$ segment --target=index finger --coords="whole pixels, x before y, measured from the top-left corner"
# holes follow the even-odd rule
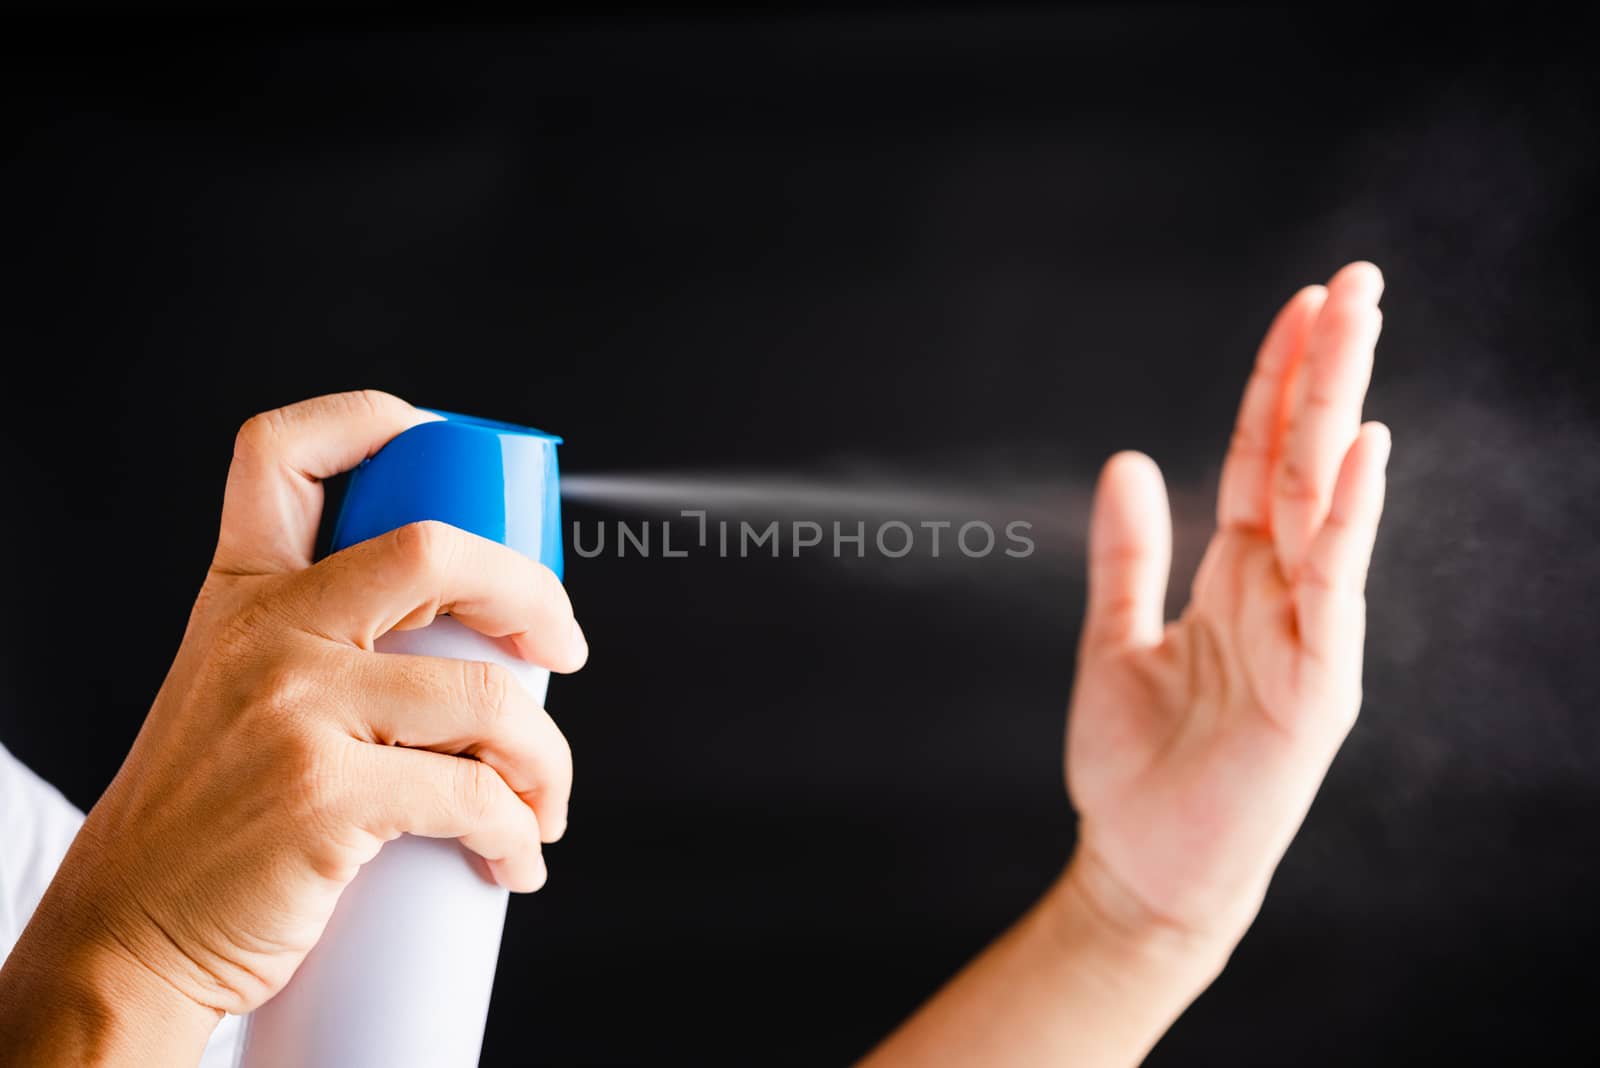
[[[445,612],[482,635],[509,640],[518,657],[558,672],[575,672],[587,659],[588,647],[563,586],[551,569],[506,546],[440,522],[427,521],[406,525],[331,555],[293,577],[287,589],[309,626],[331,638],[370,649],[377,638],[391,630],[423,627]]]
[[[1326,297],[1326,289],[1319,285],[1304,287],[1289,300],[1275,318],[1260,347],[1257,360],[1243,394],[1232,439],[1223,466],[1218,495],[1218,526],[1222,529],[1241,528],[1264,533],[1270,528],[1271,474],[1281,447],[1292,383],[1305,354],[1307,338]]]
[[[1282,574],[1293,580],[1313,536],[1326,518],[1338,468],[1359,430],[1363,402],[1372,371],[1374,347],[1383,321],[1376,304],[1384,286],[1381,273],[1371,263],[1357,262],[1342,268],[1328,284],[1328,293],[1308,336],[1305,360],[1295,381],[1288,428],[1273,480],[1270,525]]]

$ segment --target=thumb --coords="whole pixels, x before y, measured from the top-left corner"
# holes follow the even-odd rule
[[[1156,463],[1144,454],[1130,451],[1116,454],[1105,464],[1096,487],[1089,537],[1088,603],[1083,635],[1084,648],[1156,645],[1163,634],[1165,594],[1171,562],[1171,522],[1164,482]]]
[[[438,418],[384,392],[365,390],[318,397],[253,417],[240,430],[229,472],[214,568],[228,572],[261,573],[295,570],[309,566],[323,503],[322,480],[356,466],[401,432],[416,424]]]

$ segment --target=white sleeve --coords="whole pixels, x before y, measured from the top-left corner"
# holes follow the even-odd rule
[[[7,958],[48,886],[83,821],[84,815],[53,787],[23,765],[0,744],[0,962]],[[229,1068],[233,1063],[239,1028],[239,1018],[227,1015],[213,1034],[202,1061],[202,1068]]]
[[[0,960],[7,956],[36,907],[85,817],[69,801],[0,746],[0,951]]]

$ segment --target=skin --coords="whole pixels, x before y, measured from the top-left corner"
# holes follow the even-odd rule
[[[1366,575],[1383,501],[1390,434],[1381,424],[1359,422],[1380,327],[1381,274],[1369,263],[1355,263],[1291,298],[1268,331],[1246,389],[1221,479],[1215,532],[1196,576],[1189,605],[1176,622],[1162,622],[1171,551],[1170,517],[1161,474],[1148,456],[1125,452],[1110,459],[1099,480],[1090,532],[1089,597],[1068,724],[1065,766],[1069,793],[1079,816],[1078,844],[1064,874],[1035,907],[866,1060],[875,1068],[898,1064],[1135,1064],[1219,971],[1256,914],[1269,881],[1360,708]]]
[[[418,523],[311,564],[325,477],[358,464],[400,431],[432,417],[389,395],[364,392],[320,398],[253,418],[239,433],[228,480],[218,546],[173,666],[124,765],[88,818],[0,976],[0,1049],[29,1065],[194,1064],[223,1012],[247,1013],[282,987],[320,936],[343,888],[384,843],[404,833],[457,838],[485,859],[491,876],[513,891],[535,891],[547,878],[540,841],[555,841],[564,830],[573,767],[565,738],[505,669],[491,664],[374,653],[373,642],[386,631],[424,626],[442,612],[504,642],[529,661],[566,673],[582,666],[588,649],[560,583],[548,569],[502,546],[440,524]]]
[[[88,820],[0,976],[0,1047],[33,1065],[194,1064],[221,1012],[247,1012],[281,988],[322,931],[341,890],[384,842],[404,833],[461,838],[511,890],[536,890],[546,878],[539,846],[563,831],[572,764],[562,735],[505,672],[487,665],[372,653],[374,639],[391,629],[426,625],[442,610],[556,672],[580,668],[588,651],[562,589],[549,572],[504,548],[434,524],[417,525],[311,564],[323,478],[352,466],[426,415],[383,393],[324,397],[255,418],[239,433],[217,552],[175,662],[126,763]],[[1361,262],[1292,297],[1266,336],[1242,404],[1219,490],[1218,525],[1181,618],[1162,622],[1172,540],[1165,490],[1154,462],[1136,452],[1113,456],[1100,478],[1090,533],[1089,600],[1067,730],[1066,774],[1081,833],[1064,873],[1033,908],[869,1056],[864,1064],[1123,1065],[1137,1063],[1223,966],[1257,912],[1271,876],[1359,709],[1366,573],[1383,501],[1388,430],[1359,420],[1381,322],[1379,271]]]

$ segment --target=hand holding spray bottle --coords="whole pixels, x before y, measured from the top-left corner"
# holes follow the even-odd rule
[[[245,1026],[239,1068],[465,1068],[478,1062],[509,893],[492,880],[483,861],[452,840],[404,836],[388,843],[345,889],[322,937],[282,992],[251,1014]],[[335,528],[333,552],[415,521],[438,520],[504,544],[562,573],[557,437],[529,428],[437,411],[445,419],[418,425],[400,434],[354,472]],[[550,673],[516,657],[508,643],[479,634],[442,616],[426,628],[387,634],[375,644],[379,651],[497,662],[510,669],[536,701],[543,702]]]

